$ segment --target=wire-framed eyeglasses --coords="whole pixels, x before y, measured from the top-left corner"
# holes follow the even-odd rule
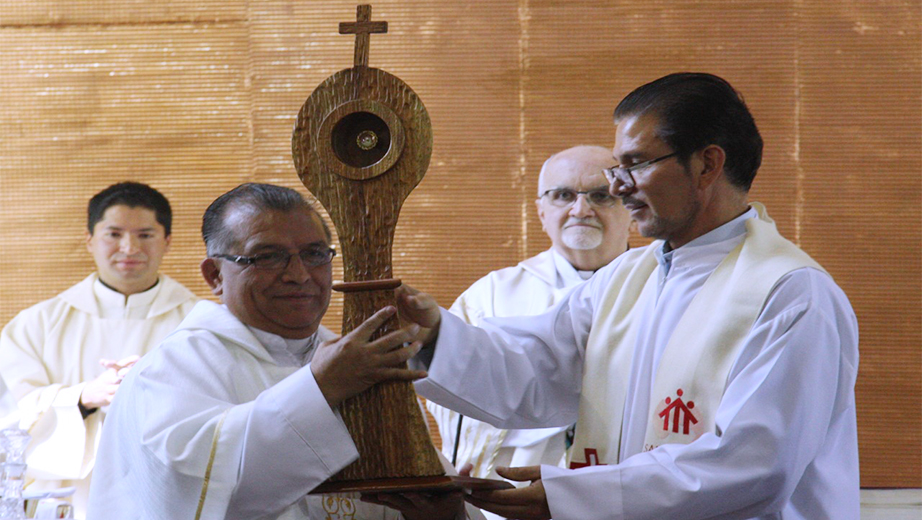
[[[554,206],[563,208],[568,207],[576,203],[580,195],[584,196],[586,201],[590,206],[597,207],[612,207],[618,200],[610,194],[608,186],[602,186],[588,191],[580,191],[569,188],[554,188],[544,191],[541,195],[542,198],[546,197],[549,202]]]
[[[672,152],[672,153],[627,167],[617,166],[602,169],[603,173],[610,183],[614,183],[616,179],[621,183],[623,187],[629,189],[634,187],[636,183],[633,177],[633,172],[637,171],[650,166],[656,163],[678,155],[678,152]]]
[[[221,254],[212,255],[213,257],[226,259],[241,265],[254,267],[261,270],[271,270],[282,269],[288,266],[292,257],[297,255],[305,267],[320,267],[331,262],[336,253],[334,249],[327,247],[319,247],[306,249],[294,254],[282,251],[264,253],[252,256]]]

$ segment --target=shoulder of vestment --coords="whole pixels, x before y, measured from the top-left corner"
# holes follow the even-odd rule
[[[77,308],[69,301],[72,299],[64,296],[68,294],[88,294],[92,297],[92,275],[55,296],[37,303],[21,311],[7,324],[11,325],[15,322],[20,322],[24,321],[41,323],[46,327],[52,326],[56,319],[66,317],[69,309],[73,309]],[[82,308],[77,310],[85,312]],[[89,293],[87,293],[87,287],[89,287]]]

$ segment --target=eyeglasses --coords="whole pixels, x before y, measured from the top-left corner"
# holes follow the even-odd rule
[[[290,261],[293,256],[298,256],[303,265],[307,267],[319,267],[327,264],[331,262],[336,253],[335,249],[328,248],[316,248],[306,249],[294,254],[280,251],[249,256],[218,254],[213,255],[213,257],[226,259],[241,265],[249,266],[251,265],[260,270],[273,270],[285,268],[289,265]]]
[[[606,168],[602,170],[609,182],[614,183],[616,179],[622,184],[624,188],[631,189],[636,185],[632,174],[636,171],[647,167],[656,163],[678,155],[678,151],[669,154],[627,167],[619,166],[614,166],[610,168]]]
[[[579,195],[584,195],[588,204],[594,207],[612,207],[618,200],[610,194],[607,186],[605,186],[586,191],[579,191],[569,188],[557,188],[546,190],[540,197],[547,197],[549,202],[554,206],[563,208],[568,207],[576,203]]]

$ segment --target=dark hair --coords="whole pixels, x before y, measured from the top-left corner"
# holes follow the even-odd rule
[[[223,194],[210,204],[203,215],[202,226],[202,235],[206,248],[206,253],[211,256],[229,251],[237,238],[223,223],[230,208],[248,207],[257,210],[274,210],[288,212],[299,209],[305,209],[317,215],[316,210],[307,202],[301,194],[290,188],[268,184],[252,183],[245,183]],[[318,216],[327,240],[331,242],[331,234],[327,224]]]
[[[753,118],[742,97],[728,82],[712,74],[700,73],[674,73],[639,87],[625,97],[615,109],[614,118],[617,122],[629,116],[640,116],[650,112],[658,118],[657,136],[673,149],[686,164],[692,153],[712,144],[720,146],[726,153],[725,169],[730,183],[748,192],[761,162],[763,142]]]
[[[171,232],[172,211],[168,200],[157,190],[145,184],[134,182],[121,182],[110,186],[93,196],[89,202],[87,213],[88,217],[87,222],[89,232],[92,236],[96,224],[102,219],[107,209],[116,205],[124,205],[130,208],[142,207],[154,211],[156,221],[164,227],[165,236],[169,236]]]

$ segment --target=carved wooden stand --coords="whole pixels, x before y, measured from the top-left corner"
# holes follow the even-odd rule
[[[371,5],[359,5],[356,23],[340,23],[339,33],[356,35],[354,67],[337,72],[318,86],[302,107],[292,138],[293,160],[302,182],[326,208],[338,232],[344,265],[344,283],[332,287],[344,293],[343,334],[352,330],[379,309],[397,303],[393,291],[401,282],[392,278],[391,262],[393,239],[399,211],[406,197],[420,182],[428,166],[432,148],[431,126],[427,111],[413,90],[398,78],[381,70],[368,67],[369,34],[387,32],[387,21],[371,22]],[[377,385],[341,405],[342,416],[359,452],[359,459],[323,484],[314,493],[357,491],[375,492],[435,489],[506,487],[507,482],[445,476],[410,382],[391,382]],[[375,338],[400,327],[395,316],[380,329]]]

